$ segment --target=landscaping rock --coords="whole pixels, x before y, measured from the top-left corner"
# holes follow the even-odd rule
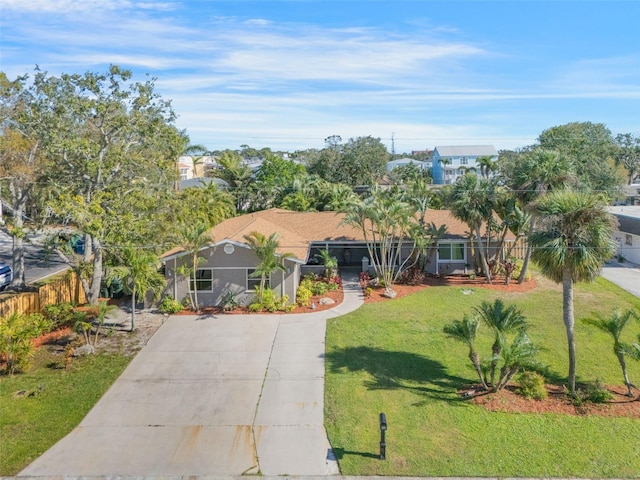
[[[392,299],[396,297],[397,296],[397,292],[391,288],[390,287],[386,287],[384,292],[383,295],[384,297]]]
[[[318,303],[321,305],[331,305],[337,303],[333,299],[326,297],[323,298],[321,298]]]
[[[87,355],[91,355],[95,353],[95,349],[92,345],[86,344],[74,349],[73,354],[74,357],[78,357]]]

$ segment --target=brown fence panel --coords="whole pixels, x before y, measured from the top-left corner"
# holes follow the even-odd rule
[[[8,294],[0,296],[0,316],[5,316],[16,312],[24,314],[40,313],[46,305],[68,302],[75,304],[82,304],[86,303],[86,298],[80,281],[74,272],[69,271],[38,288],[38,292],[28,292],[17,294]]]

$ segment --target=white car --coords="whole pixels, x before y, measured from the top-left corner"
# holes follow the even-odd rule
[[[9,266],[4,264],[0,264],[0,291],[5,289],[9,285],[11,284],[13,277],[13,269]]]

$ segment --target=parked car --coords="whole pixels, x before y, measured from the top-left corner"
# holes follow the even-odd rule
[[[11,267],[5,264],[0,264],[0,291],[5,289],[9,285],[10,285],[13,279],[13,271]]]

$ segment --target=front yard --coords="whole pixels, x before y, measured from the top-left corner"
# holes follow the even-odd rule
[[[453,286],[427,287],[407,297],[367,304],[351,314],[327,321],[325,421],[331,443],[345,475],[569,477],[636,477],[640,471],[640,420],[636,403],[620,416],[607,405],[599,406],[600,414],[572,406],[565,413],[510,413],[509,396],[499,398],[488,408],[463,398],[458,391],[478,380],[467,357],[468,349],[443,334],[444,325],[461,318],[484,300],[500,299],[520,306],[530,325],[529,334],[534,344],[543,348],[538,357],[547,367],[546,380],[561,388],[567,372],[566,338],[562,318],[562,294],[559,286],[538,278],[538,288],[529,292],[508,293],[476,287]],[[597,379],[609,385],[623,385],[622,376],[608,336],[582,323],[581,319],[594,313],[610,314],[614,307],[640,309],[640,300],[600,278],[595,284],[578,286],[575,298],[578,382],[588,382]],[[379,412],[385,412],[388,424],[386,460],[378,459],[380,435],[378,420]],[[640,363],[628,361],[631,381],[640,382]],[[483,355],[490,350],[491,338],[485,329],[478,348]],[[634,340],[640,330],[640,324],[632,324],[626,333],[627,341]]]

